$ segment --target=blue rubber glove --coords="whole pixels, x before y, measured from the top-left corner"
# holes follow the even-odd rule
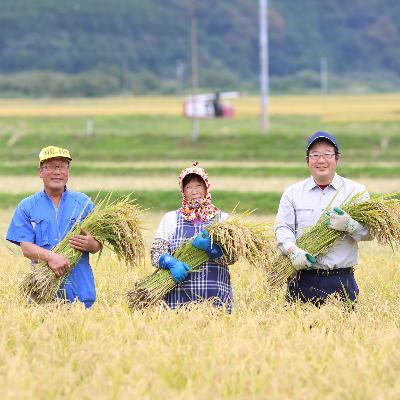
[[[222,257],[223,253],[221,249],[218,245],[214,243],[211,246],[211,238],[207,230],[203,229],[192,241],[192,245],[198,249],[205,251],[206,251],[210,258],[217,258]]]
[[[160,268],[169,270],[171,274],[173,279],[178,283],[180,283],[184,281],[188,275],[191,269],[188,265],[181,261],[176,259],[168,253],[163,253],[160,258],[159,263]]]

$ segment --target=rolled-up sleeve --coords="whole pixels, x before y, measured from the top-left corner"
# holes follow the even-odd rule
[[[157,268],[159,267],[159,261],[162,254],[166,253],[170,253],[169,242],[166,241],[162,239],[156,238],[152,243],[150,252],[151,260],[152,265]]]
[[[355,231],[351,234],[349,235],[357,242],[364,241],[368,241],[373,239],[372,235],[370,233],[369,229],[363,225],[359,223]],[[365,187],[363,187],[358,191],[364,192],[362,196],[360,198],[359,202],[367,201],[371,198],[370,197],[369,193],[365,190]]]
[[[360,224],[359,223],[355,231],[350,235],[356,242],[372,240],[373,238],[369,231],[364,225]]]
[[[160,222],[159,226],[157,230],[155,238],[152,244],[150,252],[152,265],[158,269],[160,256],[165,253],[171,253],[170,245],[172,240],[173,235],[175,231],[177,223],[176,216],[176,212],[169,212],[164,215]]]
[[[7,232],[6,239],[11,242],[18,245],[23,242],[35,243],[35,234],[30,218],[29,214],[23,202],[21,202],[18,206],[13,216],[11,221]]]
[[[292,198],[289,190],[284,192],[281,198],[275,223],[275,232],[277,243],[278,248],[284,255],[288,255],[288,249],[296,244],[295,231],[295,212]]]

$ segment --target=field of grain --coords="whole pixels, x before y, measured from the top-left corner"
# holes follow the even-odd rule
[[[152,176],[91,176],[73,176],[73,173],[68,183],[77,191],[148,191],[162,191],[179,190],[176,175],[167,175],[162,177]],[[220,191],[232,191],[244,193],[283,192],[285,188],[299,180],[297,177],[273,177],[269,178],[245,177],[230,177],[212,176],[212,189]],[[40,179],[29,176],[0,176],[0,193],[11,193],[13,194],[34,192],[42,189],[42,183]],[[382,179],[362,178],[357,180],[364,185],[371,193],[388,193],[400,190],[400,178],[396,179]]]
[[[321,310],[307,305],[286,305],[283,290],[276,292],[269,288],[263,271],[240,261],[230,268],[235,299],[234,313],[229,316],[206,305],[195,306],[189,311],[169,311],[162,307],[130,313],[124,295],[137,279],[152,271],[148,254],[144,265],[129,269],[106,250],[101,259],[91,257],[99,297],[91,310],[85,310],[80,304],[33,306],[18,295],[17,284],[29,266],[17,247],[6,242],[4,236],[13,211],[20,198],[42,188],[37,174],[37,155],[41,147],[53,144],[70,148],[73,159],[69,186],[87,192],[94,198],[99,190],[119,193],[136,192],[145,209],[145,238],[147,252],[164,211],[179,207],[180,197],[176,176],[195,158],[208,168],[217,206],[229,211],[241,200],[240,207],[257,208],[256,218],[273,218],[282,190],[308,173],[304,158],[304,141],[316,129],[325,129],[336,135],[341,145],[343,170],[346,176],[364,184],[370,192],[389,192],[400,190],[399,138],[400,94],[348,96],[273,96],[270,103],[271,129],[265,137],[259,133],[259,98],[246,95],[234,101],[237,116],[233,119],[201,121],[200,141],[195,145],[191,140],[191,121],[181,117],[183,98],[148,97],[56,100],[0,100],[0,252],[3,274],[0,285],[0,383],[2,398],[11,399],[249,399],[400,399],[399,369],[400,313],[400,254],[387,248],[379,248],[375,242],[362,243],[356,274],[360,289],[359,305],[350,313],[333,298]],[[94,135],[88,135],[86,129],[87,118],[93,118]]]
[[[400,335],[399,256],[388,249],[380,251],[374,243],[362,244],[360,263],[356,269],[361,293],[356,311],[348,313],[334,298],[321,310],[310,306],[285,306],[282,292],[273,292],[268,288],[262,272],[240,262],[231,267],[235,299],[235,310],[230,317],[205,305],[195,307],[190,311],[175,312],[159,308],[131,314],[126,305],[124,294],[137,278],[152,270],[149,265],[130,270],[108,253],[99,260],[92,259],[98,292],[98,300],[93,309],[86,311],[78,303],[71,306],[31,306],[18,297],[16,283],[28,266],[14,246],[0,246],[4,274],[0,286],[1,331],[0,336],[0,381],[3,398],[18,399],[66,398],[71,399],[121,399],[142,398],[207,399],[212,398],[235,399],[305,399],[397,399],[400,395],[398,376],[400,357],[398,350]],[[162,214],[147,214],[146,242],[149,244]],[[11,214],[8,210],[1,222],[1,228],[5,227]]]
[[[182,115],[184,97],[153,97],[149,96],[143,97],[138,96],[124,98],[116,97],[97,99],[45,99],[41,100],[17,99],[0,100],[0,117],[90,117],[99,116],[146,115],[150,116],[154,115],[177,116]],[[364,94],[360,95],[332,95],[323,97],[314,95],[302,96],[270,96],[270,112],[272,116],[282,115],[313,116],[321,117],[324,122],[335,121],[396,121],[400,119],[399,94]],[[238,99],[230,100],[235,105],[237,118],[243,117],[256,116],[260,114],[260,102],[259,97],[252,95],[244,95]]]

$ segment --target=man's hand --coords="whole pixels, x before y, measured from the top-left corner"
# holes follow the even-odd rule
[[[21,242],[20,244],[23,255],[36,263],[40,260],[46,262],[53,271],[57,277],[61,277],[69,271],[69,260],[64,256],[56,253],[50,250],[44,249],[33,243],[27,242]]]
[[[349,233],[353,233],[358,227],[359,223],[352,218],[349,214],[337,207],[336,206],[333,210],[327,213],[330,218],[327,224],[330,228],[340,231]]]
[[[316,258],[302,249],[296,246],[295,246],[290,249],[289,248],[289,252],[288,256],[292,264],[292,265],[296,271],[299,271],[303,269],[311,269],[315,268],[316,260]]]
[[[64,256],[50,251],[49,250],[46,259],[47,259],[47,263],[49,266],[53,271],[58,278],[62,277],[64,275],[68,272],[70,263],[68,259]]]
[[[102,245],[95,239],[86,231],[82,229],[81,230],[81,234],[79,235],[74,235],[69,241],[69,243],[73,249],[78,250],[84,252],[96,253],[98,251],[102,248]]]

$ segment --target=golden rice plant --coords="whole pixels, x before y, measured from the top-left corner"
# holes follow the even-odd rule
[[[215,221],[205,229],[210,233],[212,242],[218,244],[221,248],[226,262],[232,263],[239,259],[244,259],[254,265],[262,265],[268,262],[271,262],[270,258],[274,250],[274,241],[270,225],[266,222],[251,222],[248,218],[252,211],[248,211],[241,214],[231,214],[226,221],[220,222]],[[150,275],[136,282],[132,290],[127,293],[128,304],[131,309],[140,309],[152,306],[158,303],[169,292],[177,285],[168,270],[159,269]],[[189,265],[192,269],[189,273],[193,273],[202,269],[205,263],[209,258],[208,254],[204,251],[196,248],[191,244],[191,239],[182,243],[175,251],[173,256]]]
[[[130,194],[112,202],[110,193],[97,203],[95,207],[81,222],[79,217],[76,223],[63,239],[51,250],[68,258],[70,264],[68,272],[72,270],[82,256],[82,252],[71,247],[68,239],[84,230],[90,234],[105,247],[108,247],[129,264],[133,265],[144,259],[144,243],[141,230],[140,209]],[[46,262],[40,261],[23,279],[19,286],[21,294],[29,297],[35,302],[39,304],[52,301],[56,298],[56,294],[64,280],[68,278],[68,273],[58,278]]]
[[[342,204],[341,208],[349,214],[352,218],[368,228],[372,236],[382,245],[389,245],[393,248],[400,243],[400,192],[388,194],[372,196],[369,200],[364,201],[360,201],[365,192],[361,192],[356,194]],[[297,242],[298,246],[314,256],[320,255],[325,253],[340,239],[347,233],[335,230],[327,226],[327,222],[329,218],[324,211],[316,224],[306,230]],[[269,282],[274,287],[280,287],[296,272],[287,256],[277,253],[269,271]]]

